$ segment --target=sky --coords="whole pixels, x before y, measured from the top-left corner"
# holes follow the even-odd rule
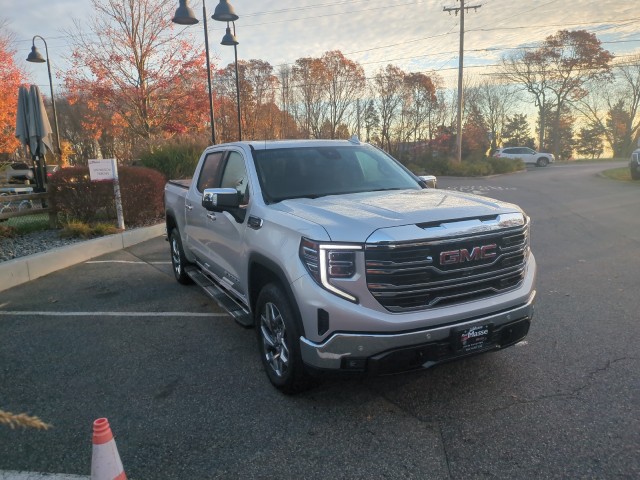
[[[459,0],[229,0],[240,18],[236,22],[239,60],[258,59],[267,61],[276,68],[282,64],[291,64],[300,57],[318,57],[328,50],[340,50],[349,58],[360,63],[369,77],[390,62],[408,72],[438,72],[448,87],[455,88],[457,78],[460,16],[443,11],[444,7],[460,7]],[[521,46],[532,46],[561,29],[584,29],[597,35],[604,47],[623,61],[628,55],[640,54],[640,11],[637,0],[464,0],[467,6],[481,6],[465,14],[464,61],[465,77],[487,78],[502,56]],[[26,62],[33,36],[40,35],[46,39],[54,78],[54,89],[60,89],[59,72],[67,67],[72,47],[67,31],[76,29],[74,18],[82,28],[93,15],[92,1],[88,0],[0,0],[6,25],[13,33],[17,50],[16,61],[23,63],[31,79],[48,96],[49,84],[45,65]],[[219,0],[206,0],[210,48],[213,63],[221,67],[233,62],[233,48],[218,44],[227,26],[210,18]],[[187,27],[175,26],[186,35],[194,35],[196,47],[204,44],[203,23]],[[202,0],[191,0],[190,6],[202,21]],[[44,45],[36,39],[36,46],[44,54]]]

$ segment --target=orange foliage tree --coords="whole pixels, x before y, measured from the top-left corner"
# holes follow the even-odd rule
[[[176,36],[177,27],[171,21],[175,8],[175,0],[92,0],[95,17],[72,34],[74,44],[71,69],[65,73],[65,82],[70,103],[82,102],[86,107],[83,120],[85,128],[97,138],[109,138],[113,142],[123,144],[125,150],[134,151],[136,143],[145,143],[149,140],[208,129],[208,107],[203,48],[195,47],[188,36]]]
[[[9,36],[0,32],[0,64],[2,67],[0,70],[0,153],[9,155],[14,153],[19,146],[19,142],[15,137],[15,127],[18,92],[18,88],[20,84],[26,81],[26,75],[24,71],[15,64],[13,56],[15,52],[11,46],[11,40]]]

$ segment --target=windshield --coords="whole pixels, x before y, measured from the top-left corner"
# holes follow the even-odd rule
[[[414,177],[393,159],[382,152],[370,146],[352,147],[328,146],[326,147],[309,147],[289,148],[254,151],[254,156],[260,183],[267,202],[274,202],[294,198],[315,198],[328,195],[353,193],[382,190],[422,189]]]

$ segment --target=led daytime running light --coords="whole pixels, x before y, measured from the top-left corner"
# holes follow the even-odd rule
[[[334,250],[362,250],[361,245],[332,245],[320,244],[319,247],[320,253],[319,257],[320,267],[320,277],[323,287],[335,294],[355,303],[357,302],[357,298],[337,288],[330,283],[327,274],[327,251]]]

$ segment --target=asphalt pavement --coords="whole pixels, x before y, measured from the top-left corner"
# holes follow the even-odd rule
[[[518,346],[415,373],[369,379],[328,380],[313,390],[290,398],[271,388],[258,357],[254,330],[241,329],[196,287],[180,285],[172,278],[168,243],[158,238],[70,267],[0,293],[0,409],[36,415],[54,426],[47,431],[0,429],[0,471],[22,471],[89,475],[92,421],[100,416],[109,418],[127,476],[132,479],[294,478],[321,479],[423,478],[444,479],[493,478],[640,478],[640,368],[637,288],[640,268],[640,184],[613,182],[597,174],[609,165],[589,164],[532,169],[522,173],[485,179],[439,178],[440,187],[468,191],[520,204],[532,218],[532,247],[539,265],[537,312],[528,338]]]

